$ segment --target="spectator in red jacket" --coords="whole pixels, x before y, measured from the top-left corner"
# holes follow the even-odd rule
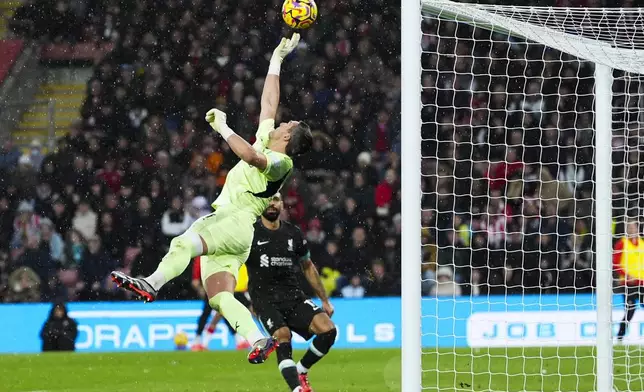
[[[385,216],[389,215],[389,210],[392,202],[394,198],[395,186],[397,182],[397,174],[393,169],[389,169],[386,173],[384,179],[377,186],[375,190],[375,202],[378,216]]]
[[[116,168],[116,162],[112,159],[110,159],[105,162],[104,168],[97,172],[97,178],[105,183],[108,188],[114,193],[118,193],[120,189],[123,176],[121,172]]]
[[[514,148],[508,148],[506,151],[506,156],[504,161],[498,162],[491,164],[485,176],[488,178],[490,190],[500,190],[504,191],[508,179],[517,173],[521,172],[524,163],[518,161],[517,153]]]

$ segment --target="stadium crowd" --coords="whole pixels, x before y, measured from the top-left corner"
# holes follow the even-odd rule
[[[112,0],[86,2],[81,9],[72,9],[67,1],[60,0],[46,10],[57,15],[50,18],[37,10],[38,1],[29,1],[18,11],[12,25],[17,32],[53,42],[113,40],[116,49],[95,66],[81,113],[82,120],[74,124],[51,152],[43,156],[38,140],[33,142],[31,153],[23,155],[8,138],[0,146],[0,301],[99,300],[125,297],[106,279],[112,269],[123,269],[137,276],[152,273],[173,237],[183,232],[197,218],[207,213],[236,159],[225,142],[211,132],[202,117],[213,105],[227,112],[230,126],[252,142],[258,124],[259,98],[271,51],[282,34],[289,34],[278,12],[282,1],[163,1],[139,0],[128,2]],[[286,206],[283,218],[302,227],[328,292],[349,297],[398,295],[400,283],[400,141],[399,10],[385,7],[383,1],[332,1],[325,2],[316,25],[305,32],[299,48],[282,70],[282,100],[278,120],[305,119],[314,129],[314,151],[295,164],[300,170],[282,191]],[[195,297],[188,271],[160,294],[167,299]],[[47,17],[59,28],[43,29],[35,17]]]
[[[594,67],[592,63],[525,40],[444,20],[427,19],[423,24],[423,162],[424,292],[438,295],[544,293],[592,291],[594,284],[594,129]],[[642,159],[640,79],[616,71],[613,89],[613,233],[616,239],[622,234],[627,217],[640,219],[642,212]],[[583,1],[562,5],[582,6],[596,3]]]

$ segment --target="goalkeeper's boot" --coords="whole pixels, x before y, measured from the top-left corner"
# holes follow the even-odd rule
[[[306,373],[299,373],[299,378],[301,389],[302,392],[314,392],[310,385],[308,378],[308,374]]]
[[[277,348],[278,344],[274,338],[270,337],[266,337],[257,341],[253,346],[248,356],[248,361],[252,364],[260,364],[266,361],[270,354]]]
[[[156,298],[157,292],[148,282],[143,279],[135,278],[129,276],[121,272],[117,271],[113,271],[110,275],[112,281],[116,283],[118,287],[120,287],[132,292],[144,299],[145,302],[153,302]]]

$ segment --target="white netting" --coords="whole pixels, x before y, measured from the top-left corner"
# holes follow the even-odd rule
[[[425,7],[422,29],[423,283],[423,387],[429,390],[496,391],[594,391],[597,373],[595,339],[597,317],[595,291],[595,158],[594,147],[596,107],[594,61],[615,67],[612,106],[614,243],[621,240],[628,219],[640,222],[644,205],[644,167],[640,162],[644,144],[642,84],[639,75],[621,70],[644,72],[644,34],[642,10],[559,9],[465,5],[436,1]],[[642,354],[639,345],[644,342],[644,311],[636,312],[624,343],[614,348],[614,384],[616,390],[644,391]],[[613,318],[616,331],[624,314],[624,281],[616,278]]]

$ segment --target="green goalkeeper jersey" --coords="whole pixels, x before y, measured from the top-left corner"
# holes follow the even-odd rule
[[[253,213],[257,216],[261,215],[268,205],[270,198],[278,192],[290,176],[293,170],[293,161],[289,156],[271,150],[267,148],[270,132],[274,130],[274,119],[266,119],[260,123],[253,148],[266,156],[267,166],[263,171],[243,161],[238,162],[228,174],[222,192],[212,205],[214,209],[223,207],[236,209]]]

